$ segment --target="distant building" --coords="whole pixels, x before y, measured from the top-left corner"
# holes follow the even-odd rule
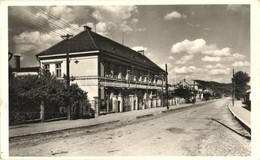
[[[21,67],[20,62],[20,57],[21,57],[20,55],[9,52],[8,51],[9,59],[8,57],[9,62],[9,66],[10,65],[12,69],[11,70],[12,73],[15,77],[20,76],[24,76],[33,75],[37,76],[39,75],[40,67]]]
[[[100,112],[119,112],[136,110],[157,107],[162,105],[161,99],[162,89],[165,84],[165,71],[158,66],[143,54],[143,51],[140,53],[129,48],[110,39],[93,32],[89,27],[85,26],[85,30],[72,38],[60,42],[46,50],[36,55],[36,56],[40,63],[40,67],[46,71],[54,75],[59,79],[63,79],[63,76],[66,75],[66,53],[69,52],[70,66],[70,83],[77,83],[81,89],[87,92],[92,106],[96,111],[98,115]]]

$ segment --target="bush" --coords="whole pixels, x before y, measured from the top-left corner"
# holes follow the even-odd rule
[[[27,120],[40,119],[40,108],[41,102],[44,102],[45,109],[44,107],[45,116],[44,114],[45,119],[59,118],[68,115],[59,111],[61,106],[67,106],[69,103],[74,104],[80,100],[87,101],[86,105],[89,105],[87,97],[87,93],[79,88],[77,84],[73,84],[67,88],[64,81],[58,80],[53,76],[49,77],[44,76],[42,77],[34,76],[14,77],[10,76],[9,79],[9,118],[10,124],[20,124],[26,122]],[[78,118],[77,116],[73,118]]]

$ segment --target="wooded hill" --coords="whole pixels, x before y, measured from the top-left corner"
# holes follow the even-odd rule
[[[215,91],[213,92],[218,92],[226,95],[227,96],[231,96],[232,92],[232,84],[230,83],[220,83],[213,81],[206,81],[200,80],[196,80],[194,81],[198,84],[199,88],[205,89],[209,89]]]

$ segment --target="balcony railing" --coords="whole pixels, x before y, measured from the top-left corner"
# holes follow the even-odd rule
[[[99,77],[100,81],[100,85],[101,85],[105,87],[123,88],[129,89],[133,88],[148,89],[161,89],[162,85],[163,84],[157,83],[155,83],[151,81],[146,78],[142,78],[138,80],[137,79],[135,76],[133,77],[128,76],[130,77],[123,78],[123,76],[119,80],[118,76],[107,76],[103,77]]]
[[[136,77],[137,76],[127,76],[125,77],[121,75],[117,75],[113,76],[112,75],[102,76],[92,76],[88,75],[90,76],[71,76],[71,80],[73,81],[82,80],[91,80],[95,79],[100,81],[99,82],[100,86],[109,87],[120,88],[131,89],[135,88],[144,89],[162,89],[162,82],[153,80],[155,81],[150,80],[146,77],[139,77],[138,81]]]

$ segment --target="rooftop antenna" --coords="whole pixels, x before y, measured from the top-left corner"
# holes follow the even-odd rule
[[[95,32],[96,34],[96,28],[97,22],[96,17],[93,13],[94,22]]]
[[[122,45],[124,45],[124,32],[123,30],[122,39]]]
[[[140,42],[140,46],[139,44],[140,47],[139,52],[140,53],[143,55],[145,55],[144,49],[142,49],[141,44]]]

